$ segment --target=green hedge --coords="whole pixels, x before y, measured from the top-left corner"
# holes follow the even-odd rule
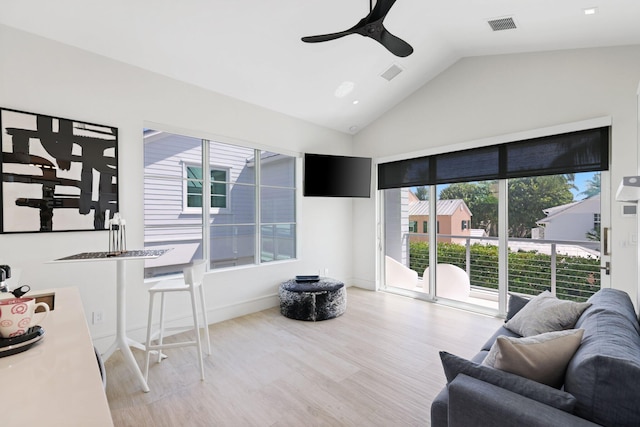
[[[600,261],[596,258],[589,258],[561,255],[556,255],[556,293],[559,298],[581,301],[585,301],[600,288]],[[510,250],[508,254],[508,289],[512,292],[534,295],[551,288],[551,256],[533,251],[522,251],[514,252]],[[498,246],[474,244],[470,246],[470,262],[471,266],[470,277],[471,285],[492,289],[498,289]],[[438,243],[437,255],[440,263],[454,264],[466,271],[466,251],[465,246],[453,243]],[[422,275],[429,262],[429,244],[425,242],[410,242],[410,268]]]

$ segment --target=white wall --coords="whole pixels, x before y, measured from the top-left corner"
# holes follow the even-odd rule
[[[640,46],[622,47],[466,58],[459,61],[354,137],[354,154],[390,159],[400,158],[408,153],[430,154],[468,147],[478,140],[608,116],[612,119],[612,161],[610,192],[613,196],[623,175],[634,175],[637,170],[637,110],[636,91],[640,77]],[[635,219],[621,216],[619,205],[614,200],[611,204],[612,248],[612,287],[626,290],[635,302],[637,292],[636,249],[631,235],[637,233]],[[362,200],[354,204],[354,215],[358,218],[360,230],[376,230],[375,200]],[[354,276],[359,283],[375,283],[376,257],[365,257],[355,265]],[[369,252],[376,242],[374,233],[363,233],[355,238],[355,253]],[[603,222],[608,213],[603,212]]]
[[[127,223],[128,248],[141,248],[143,244],[143,149],[142,130],[144,126],[200,137],[206,137],[296,155],[305,152],[330,153],[347,155],[351,153],[351,136],[326,129],[133,67],[0,25],[0,107],[113,126],[119,128],[119,182],[120,210]],[[215,271],[208,275],[205,283],[212,322],[277,305],[277,284],[297,274],[315,273],[326,268],[331,276],[351,284],[352,260],[352,203],[349,199],[299,198],[299,260],[228,271]],[[115,264],[111,262],[52,264],[52,260],[79,252],[108,250],[108,232],[67,232],[65,233],[0,235],[0,262],[22,270],[21,283],[30,285],[34,290],[76,285],[80,290],[87,318],[96,310],[104,310],[105,324],[90,326],[92,335],[102,350],[115,330]],[[139,340],[146,326],[147,292],[148,284],[143,283],[143,263],[135,260],[127,267],[128,327]],[[184,315],[182,310],[173,312],[174,317]]]

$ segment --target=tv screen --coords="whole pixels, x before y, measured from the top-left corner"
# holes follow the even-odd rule
[[[339,156],[305,153],[304,158],[304,171],[303,192],[304,196],[321,197],[357,197],[366,198],[370,197],[372,158]]]

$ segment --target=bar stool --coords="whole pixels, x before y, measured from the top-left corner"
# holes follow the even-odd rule
[[[145,381],[147,379],[151,352],[157,351],[159,364],[164,356],[161,349],[189,346],[196,346],[201,374],[201,379],[204,380],[204,371],[202,353],[202,346],[200,336],[196,299],[196,288],[199,289],[203,326],[206,343],[207,355],[211,354],[210,340],[209,335],[203,282],[206,265],[204,260],[195,261],[191,266],[183,269],[184,280],[177,279],[160,281],[149,289],[150,297],[147,335],[145,347],[146,348],[144,374]],[[191,303],[195,340],[172,343],[163,343],[164,332],[170,328],[164,329],[165,295],[170,292],[189,292]],[[152,344],[152,323],[154,299],[159,292],[161,296],[161,302],[159,330],[154,333],[158,335],[157,344]]]

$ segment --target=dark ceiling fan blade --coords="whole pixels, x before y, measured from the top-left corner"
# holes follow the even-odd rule
[[[309,43],[314,43],[328,41],[337,39],[353,33],[353,31],[348,30],[340,32],[321,35],[311,36],[302,37],[302,41]]]
[[[369,37],[377,41],[395,55],[401,57],[405,57],[413,53],[413,48],[408,43],[389,32],[383,25],[382,20],[379,20],[372,23],[370,23],[362,27],[354,29],[355,32],[363,36]]]
[[[302,41],[310,43],[322,42],[332,40],[356,33],[366,37],[369,37],[377,41],[395,55],[401,57],[405,57],[413,53],[413,49],[408,43],[392,34],[384,27],[383,22],[387,14],[397,0],[377,0],[375,6],[371,9],[369,14],[358,22],[355,26],[345,31],[315,36],[302,37]]]
[[[368,16],[364,19],[370,18],[368,22],[378,21],[376,20],[383,19],[387,15],[389,11],[396,1],[397,0],[377,0],[375,5]]]
[[[391,33],[383,27],[383,30],[379,33],[375,33],[378,37],[370,36],[371,37],[378,41],[392,53],[397,56],[402,57],[408,56],[413,53],[413,49],[411,45]]]

